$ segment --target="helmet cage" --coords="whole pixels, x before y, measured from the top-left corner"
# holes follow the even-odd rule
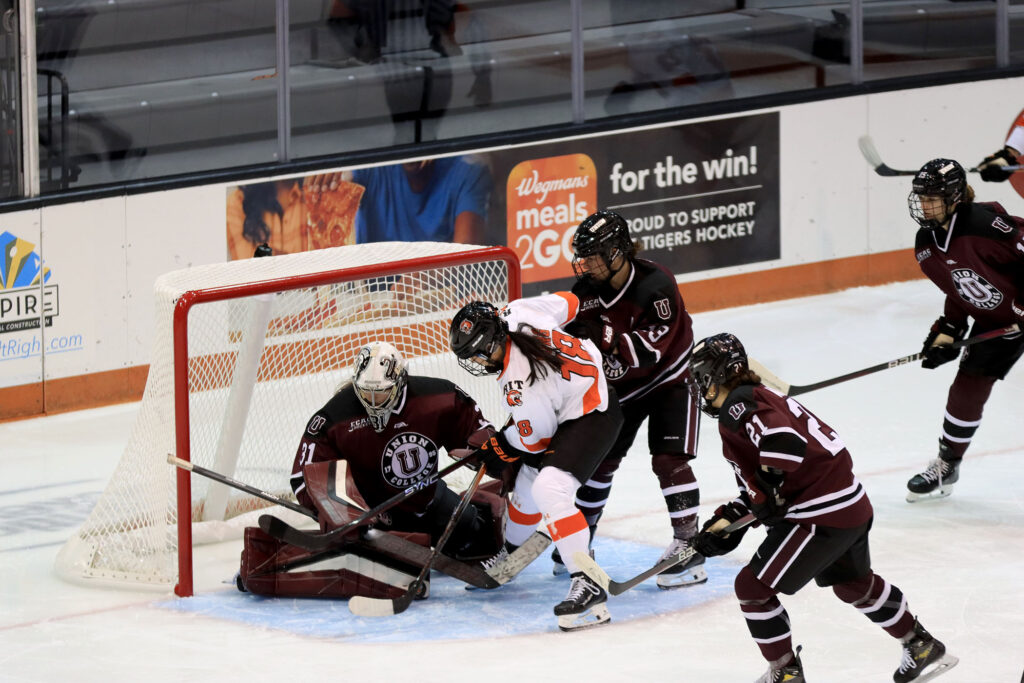
[[[356,396],[367,412],[374,430],[379,433],[384,430],[392,413],[400,402],[408,380],[407,363],[395,347],[386,342],[373,342],[361,348],[354,363],[353,372],[353,385]]]
[[[701,340],[694,348],[691,364],[691,372],[698,394],[700,409],[709,416],[717,418],[720,410],[712,405],[717,396],[717,390],[714,396],[707,398],[712,386],[719,387],[735,377],[747,372],[749,368],[746,353],[738,338],[730,333],[723,333]]]
[[[946,223],[956,204],[963,200],[967,190],[966,174],[962,166],[956,161],[945,159],[935,159],[923,165],[914,178],[911,191],[907,198],[909,212],[913,220],[922,228],[937,229]],[[925,204],[931,202],[933,198],[942,199],[943,213],[941,217],[925,210]]]
[[[620,254],[628,258],[634,252],[627,222],[616,213],[601,210],[591,215],[578,226],[572,240],[573,254],[572,266],[577,279],[581,280],[588,279],[603,281],[609,278],[613,272],[612,263]],[[603,272],[585,266],[585,261],[592,256],[600,256],[603,264]]]

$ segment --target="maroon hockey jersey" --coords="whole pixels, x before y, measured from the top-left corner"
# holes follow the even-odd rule
[[[410,376],[404,393],[382,433],[375,431],[351,384],[344,387],[310,418],[303,434],[294,460],[290,482],[299,502],[307,507],[313,507],[305,488],[301,469],[308,463],[342,459],[347,461],[351,476],[368,506],[376,506],[417,482],[438,472],[439,448],[450,450],[467,447],[472,436],[480,431],[493,429],[473,399],[451,382],[438,378]],[[420,513],[432,499],[436,486],[431,485],[402,502],[397,508]],[[486,439],[483,435],[472,440],[477,445]]]
[[[763,465],[786,473],[780,492],[788,507],[785,520],[799,524],[813,524],[841,528],[853,528],[868,521],[874,513],[865,490],[853,473],[851,456],[835,432],[794,399],[761,385],[743,385],[731,391],[720,411],[719,427],[725,456],[733,468],[740,486],[753,498],[764,495],[757,483],[757,472]]]
[[[612,352],[604,353],[603,364],[606,378],[614,386],[621,403],[642,397],[655,387],[673,381],[684,381],[693,345],[692,325],[674,276],[663,266],[644,259],[634,259],[632,272],[625,286],[617,292],[585,281],[577,282],[572,291],[581,301],[575,321],[566,327],[570,334],[583,335],[599,323],[610,327],[612,336]],[[607,348],[607,341],[594,340],[602,348]]]
[[[952,218],[948,230],[921,228],[916,235],[915,253],[922,272],[946,294],[944,316],[952,322],[965,324],[969,315],[985,327],[993,329],[1010,325],[1024,317],[1024,311],[1015,314],[1013,307],[1024,304],[1021,293],[1024,288],[1024,219],[1008,215],[999,203],[968,203],[959,205]]]

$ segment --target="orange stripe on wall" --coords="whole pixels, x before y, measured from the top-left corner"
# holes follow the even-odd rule
[[[692,313],[827,293],[859,286],[871,286],[922,278],[911,248],[895,251],[778,268],[707,280],[683,283],[680,287],[688,311]],[[89,408],[137,400],[142,397],[149,366],[137,367],[83,375],[37,383],[0,389],[0,421]]]
[[[911,248],[897,251],[866,255],[759,271],[751,273],[680,284],[687,310],[691,313],[828,293],[859,286],[871,286],[923,278]]]

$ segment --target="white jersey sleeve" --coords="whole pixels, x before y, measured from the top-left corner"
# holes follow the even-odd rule
[[[602,411],[608,408],[609,391],[601,364],[601,354],[593,342],[568,335],[557,327],[574,318],[579,299],[568,292],[514,301],[502,311],[513,330],[521,324],[529,325],[561,354],[562,364],[561,371],[545,366],[546,372],[531,383],[529,379],[531,370],[528,358],[514,343],[508,345],[502,372],[497,378],[514,423],[503,431],[511,446],[535,454],[545,450],[560,424],[594,411]]]
[[[1007,139],[1005,145],[1017,151],[1018,155],[1024,154],[1024,125],[1016,125],[1012,130]]]
[[[575,318],[579,309],[579,298],[571,292],[562,291],[556,293],[520,299],[511,302],[501,309],[500,314],[505,320],[510,330],[517,331],[520,325],[525,323],[540,329],[561,328]]]

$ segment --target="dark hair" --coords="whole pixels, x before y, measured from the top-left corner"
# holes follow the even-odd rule
[[[270,230],[263,218],[263,214],[268,211],[283,217],[283,209],[277,198],[277,185],[276,181],[271,181],[241,186],[243,197],[242,207],[244,215],[243,230],[243,236],[255,245],[267,242],[270,237]]]
[[[746,371],[732,377],[723,384],[722,388],[729,392],[738,387],[744,385],[754,385],[762,383],[762,379],[755,371],[747,369]]]
[[[549,368],[560,372],[562,364],[562,359],[558,352],[550,345],[546,337],[541,335],[536,328],[524,323],[515,331],[509,330],[508,335],[512,342],[516,344],[526,357],[530,366],[528,381],[531,385],[538,379],[545,377]]]

